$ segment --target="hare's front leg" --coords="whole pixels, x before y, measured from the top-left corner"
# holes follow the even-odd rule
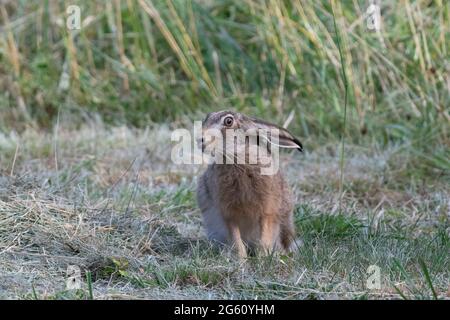
[[[239,258],[243,259],[247,257],[246,247],[245,246],[242,240],[239,227],[236,224],[229,222],[227,224],[228,227],[231,240],[231,244],[234,246],[237,251]]]
[[[275,249],[276,242],[280,227],[278,223],[270,216],[261,218],[261,227],[260,242],[260,246],[264,253],[268,254]]]

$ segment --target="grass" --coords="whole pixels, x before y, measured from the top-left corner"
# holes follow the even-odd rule
[[[367,31],[364,15],[366,2],[307,1],[296,3],[286,3],[278,1],[152,1],[144,0],[97,2],[60,0],[43,2],[10,1],[2,5],[0,46],[2,67],[0,73],[2,126],[20,128],[33,122],[48,127],[56,120],[58,114],[74,119],[89,119],[94,114],[100,114],[108,123],[144,126],[151,122],[166,122],[203,112],[231,107],[242,111],[283,122],[292,110],[296,116],[291,125],[301,136],[313,136],[324,140],[337,137],[342,133],[342,93],[348,90],[348,139],[358,142],[374,138],[395,140],[402,131],[428,121],[435,130],[432,138],[441,142],[448,132],[444,125],[449,119],[448,61],[449,43],[449,4],[443,0],[428,4],[422,1],[382,3],[382,28],[380,33]],[[81,7],[82,30],[68,31],[64,23],[65,9],[70,4],[77,4]],[[341,79],[342,70],[347,76]]]
[[[26,142],[20,146],[13,175],[4,174],[0,182],[1,197],[0,202],[0,297],[34,299],[204,298],[349,299],[448,299],[449,259],[449,186],[444,179],[436,179],[425,187],[403,180],[382,180],[393,173],[403,177],[406,169],[401,162],[388,160],[397,155],[389,149],[360,152],[357,146],[348,145],[345,192],[342,197],[342,211],[337,204],[340,174],[338,146],[325,146],[301,157],[296,153],[283,154],[282,162],[297,199],[295,218],[299,247],[293,254],[251,257],[246,263],[241,263],[226,250],[213,247],[206,241],[194,195],[196,177],[203,168],[197,166],[175,165],[170,162],[170,148],[157,142],[170,136],[170,130],[164,126],[151,129],[105,128],[98,124],[92,127],[84,126],[74,131],[60,129],[56,145],[53,133],[40,134],[29,128],[22,136],[5,137],[2,143],[2,169],[10,166],[15,150],[15,139]],[[82,271],[82,287],[78,290],[65,290],[67,265],[78,265]],[[378,265],[381,270],[381,289],[368,289],[366,285],[369,265]],[[56,168],[54,150],[58,150]]]
[[[449,297],[450,136],[449,132],[450,108],[450,4],[445,1],[402,1],[381,3],[382,22],[380,32],[368,31],[365,14],[368,1],[265,1],[203,0],[49,1],[3,1],[0,5],[0,298],[55,299],[177,298],[412,299],[440,299]],[[300,247],[294,254],[252,258],[244,264],[206,242],[195,198],[196,179],[202,170],[199,166],[179,166],[170,162],[170,133],[173,128],[188,127],[207,112],[230,108],[282,124],[289,119],[289,128],[304,143],[305,155],[284,154],[283,167],[296,196],[295,219]],[[66,269],[70,264],[81,267],[83,284],[78,291],[65,289]],[[67,5],[78,5],[81,10],[81,30],[68,30],[65,23]],[[366,285],[369,265],[381,267],[381,289],[371,291]]]

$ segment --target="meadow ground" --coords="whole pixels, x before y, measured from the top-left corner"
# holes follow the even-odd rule
[[[0,0],[0,298],[53,299],[80,298],[277,298],[308,299],[449,298],[450,165],[450,1],[437,0],[371,1],[304,0],[300,1],[256,0],[125,0],[103,1],[71,0],[22,1]],[[185,127],[208,112],[231,109],[280,124],[289,123],[289,128],[305,145],[305,154],[283,152],[282,165],[296,196],[295,221],[301,244],[294,254],[252,258],[241,264],[226,251],[211,247],[205,239],[195,198],[196,179],[203,168],[199,166],[175,166],[170,160],[170,133],[173,128]],[[79,266],[83,283],[81,290],[66,290],[67,266]],[[381,289],[373,289],[367,286],[369,265],[380,267]],[[345,176],[341,180],[341,159]]]
[[[44,133],[29,129],[18,135],[0,135],[2,176],[0,182],[0,298],[52,299],[83,298],[107,299],[114,298],[286,298],[290,299],[429,298],[449,298],[449,234],[450,186],[445,179],[433,178],[416,185],[409,177],[406,156],[393,146],[382,150],[348,145],[346,149],[345,190],[339,211],[339,158],[336,144],[323,145],[312,152],[283,154],[282,165],[296,196],[295,219],[298,237],[303,241],[292,255],[256,256],[241,264],[228,251],[211,247],[206,240],[201,225],[201,217],[195,201],[195,185],[202,166],[174,165],[170,159],[170,129],[166,126],[143,129],[120,127],[108,128],[97,124],[82,127],[75,131],[60,128],[56,133]],[[83,284],[81,290],[66,290],[67,270],[69,265],[80,266]],[[369,289],[366,285],[369,275],[366,269],[372,264],[380,267],[381,289]]]

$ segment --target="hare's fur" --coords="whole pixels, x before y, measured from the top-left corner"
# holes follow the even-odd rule
[[[246,257],[248,248],[259,248],[268,253],[279,249],[289,251],[292,247],[295,233],[293,219],[293,197],[289,187],[280,171],[273,175],[262,175],[260,165],[242,164],[218,164],[214,163],[209,165],[203,175],[198,179],[197,200],[203,216],[204,225],[208,238],[213,241],[234,246],[240,257]],[[233,112],[237,122],[245,123],[256,123],[257,119],[250,118]],[[293,136],[290,140],[299,145],[301,151],[301,145]],[[215,117],[208,115],[207,120]],[[218,120],[220,116],[214,115]],[[218,124],[213,122],[210,126]],[[286,136],[290,136],[286,130]]]

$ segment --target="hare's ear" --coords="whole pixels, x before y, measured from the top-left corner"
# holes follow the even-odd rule
[[[300,141],[290,133],[287,129],[282,128],[280,129],[279,130],[279,143],[280,147],[289,148],[294,148],[300,151],[301,152],[303,151],[303,147]]]
[[[303,147],[300,141],[295,137],[286,129],[279,126],[260,119],[252,118],[252,122],[254,126],[258,129],[262,129],[268,132],[272,132],[275,128],[278,132],[278,146],[284,148],[298,149],[301,153],[303,151]],[[268,137],[270,142],[272,143],[271,139]]]

